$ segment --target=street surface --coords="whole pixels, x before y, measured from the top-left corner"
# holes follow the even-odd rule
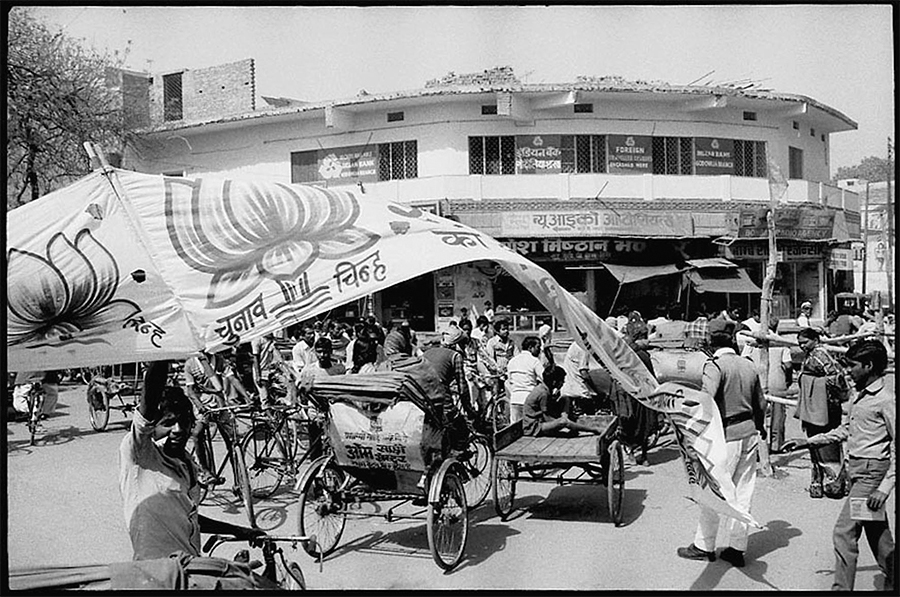
[[[650,466],[629,464],[626,469],[623,527],[616,528],[608,519],[605,486],[564,487],[526,482],[517,484],[516,512],[507,523],[496,517],[490,498],[471,514],[466,556],[458,568],[446,574],[430,559],[424,521],[387,522],[383,518],[349,519],[338,549],[319,566],[300,549],[289,556],[299,562],[311,589],[429,589],[758,590],[829,590],[832,580],[833,557],[831,530],[843,501],[809,498],[806,492],[809,476],[807,454],[773,455],[774,475],[758,479],[751,512],[767,528],[751,531],[746,567],[739,569],[721,561],[711,563],[682,560],[675,555],[676,548],[692,542],[698,508],[684,497],[688,483],[671,433],[649,454]],[[11,570],[39,566],[69,566],[108,563],[132,558],[118,490],[118,446],[131,418],[113,410],[108,430],[99,434],[90,428],[83,385],[63,384],[56,414],[46,421],[37,446],[29,446],[25,423],[7,423],[7,564]],[[295,534],[299,499],[288,491],[256,505],[260,527],[277,534]],[[883,579],[863,538],[856,590],[880,589]],[[201,510],[209,516],[245,524],[245,514],[224,491]],[[801,436],[798,421],[789,417],[787,437]],[[231,543],[215,553],[228,556],[241,546]],[[888,511],[895,515],[895,496],[888,501]]]

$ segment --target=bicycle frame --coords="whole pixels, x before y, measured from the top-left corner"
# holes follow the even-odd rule
[[[306,583],[299,565],[294,562],[288,563],[284,555],[284,550],[278,543],[290,543],[292,549],[296,549],[298,544],[306,546],[315,545],[315,536],[275,536],[265,535],[250,541],[232,536],[211,535],[204,545],[202,551],[212,557],[215,550],[224,543],[248,541],[251,546],[257,546],[262,548],[264,569],[261,576],[278,585],[282,588],[289,577],[300,586],[296,588],[305,589]],[[283,574],[279,575],[277,569],[279,560]],[[322,569],[322,559],[320,556],[319,561],[320,573]]]

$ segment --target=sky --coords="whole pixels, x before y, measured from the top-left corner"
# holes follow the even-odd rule
[[[831,174],[840,167],[855,165],[868,156],[887,157],[887,138],[895,136],[893,4],[880,4],[762,5],[688,6],[684,5],[582,6],[316,6],[40,6],[34,12],[48,25],[100,51],[128,50],[127,68],[155,73],[207,67],[248,58],[255,60],[257,94],[311,101],[348,98],[364,89],[370,93],[417,89],[449,72],[470,73],[507,65],[526,83],[572,83],[577,76],[621,76],[628,80],[663,81],[678,85],[749,80],[777,92],[804,95],[838,110],[858,123],[858,130],[831,135]]]

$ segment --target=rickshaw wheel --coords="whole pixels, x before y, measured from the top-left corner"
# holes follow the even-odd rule
[[[99,408],[95,405],[90,396],[90,385],[87,390],[88,394],[87,398],[90,421],[92,428],[97,431],[104,431],[108,424],[109,419],[110,403],[109,395],[105,392],[98,392],[99,397],[102,397],[102,408]]]
[[[625,483],[623,448],[618,440],[614,440],[608,448],[609,455],[607,473],[607,496],[610,515],[616,527],[621,526],[623,515],[624,481]]]
[[[427,516],[427,534],[430,551],[435,562],[444,570],[451,570],[461,561],[465,548],[468,530],[468,510],[463,482],[451,463],[445,462],[434,479],[438,492],[437,501],[429,501]]]
[[[493,455],[488,439],[479,435],[474,435],[467,448],[471,453],[469,460],[463,464],[468,477],[464,484],[467,505],[471,509],[478,507],[486,498],[491,489],[491,478]]]
[[[299,534],[305,536],[315,536],[316,540],[304,543],[305,552],[314,557],[324,557],[332,553],[337,546],[345,526],[346,518],[341,501],[340,489],[344,483],[345,473],[330,460],[330,456],[323,456],[314,462],[309,468],[301,485],[301,495],[298,525]]]
[[[495,509],[502,520],[506,520],[512,512],[515,495],[515,489],[517,478],[517,465],[515,461],[503,460],[495,458],[493,464],[492,481],[493,479],[493,497]]]

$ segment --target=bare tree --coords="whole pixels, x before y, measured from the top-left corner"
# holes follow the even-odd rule
[[[89,172],[90,164],[82,143],[90,140],[111,151],[121,151],[130,135],[122,109],[123,99],[115,84],[115,77],[128,52],[107,54],[85,48],[59,31],[52,32],[25,7],[12,7],[8,15],[7,100],[7,211],[67,184]]]

